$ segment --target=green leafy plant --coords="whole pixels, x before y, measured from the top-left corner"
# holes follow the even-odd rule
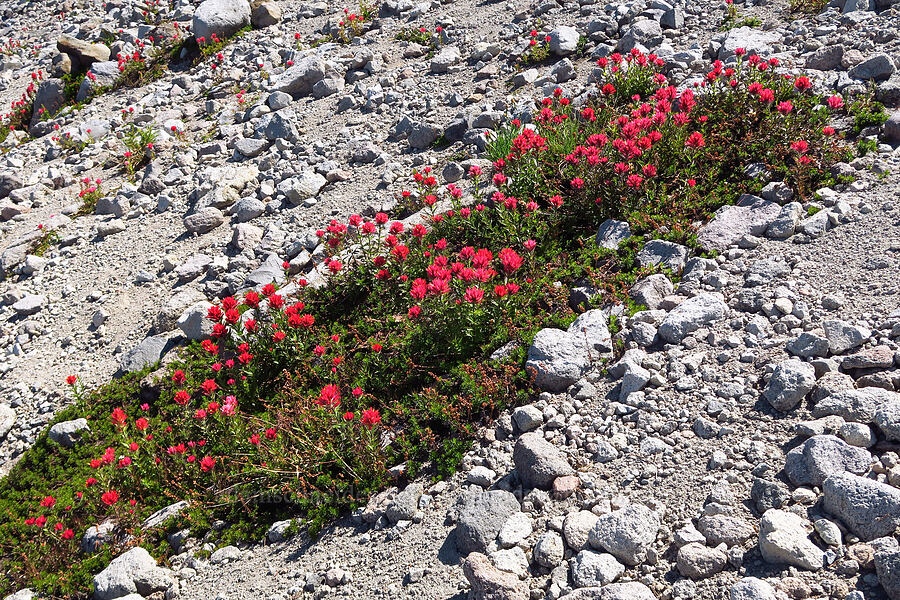
[[[549,46],[550,36],[545,36],[538,40],[538,30],[531,30],[530,34],[530,38],[528,46],[518,59],[517,64],[519,68],[542,63],[548,59],[550,51]]]
[[[79,181],[80,188],[79,197],[81,204],[80,209],[74,214],[77,216],[86,216],[94,213],[98,200],[103,197],[102,180],[98,179],[92,180],[87,177]]]
[[[871,90],[864,97],[851,103],[849,111],[853,119],[853,125],[850,132],[852,136],[857,136],[867,127],[879,127],[888,119],[888,115],[885,110],[883,104],[875,100]]]
[[[43,225],[39,225],[38,230],[42,232],[42,236],[34,241],[29,248],[28,254],[29,254],[41,257],[52,247],[59,243],[59,235],[57,231],[46,229]]]
[[[133,181],[137,171],[151,161],[155,153],[154,145],[159,133],[150,125],[140,128],[133,124],[129,124],[123,134],[122,140],[126,148],[121,157],[122,166],[129,178]]]

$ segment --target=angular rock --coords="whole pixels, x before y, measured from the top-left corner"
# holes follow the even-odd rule
[[[590,356],[598,358],[597,354],[606,354],[612,352],[612,344],[611,335],[608,328],[608,316],[603,310],[593,309],[585,312],[578,316],[568,328],[566,332],[583,344]]]
[[[467,555],[472,552],[485,552],[491,542],[495,540],[502,526],[511,515],[520,510],[519,502],[513,494],[504,490],[493,490],[476,494],[466,498],[460,510],[455,532],[456,547],[460,554]]]
[[[631,236],[630,226],[627,222],[610,219],[606,219],[599,227],[595,238],[597,246],[606,249],[613,250],[617,249],[619,244]]]
[[[866,81],[880,81],[888,79],[896,70],[894,63],[890,55],[883,53],[879,53],[861,62],[849,70],[849,76],[854,79],[858,79]]]
[[[868,541],[881,537],[892,535],[900,523],[900,490],[889,485],[848,473],[829,476],[823,483],[824,509],[836,517],[851,531],[864,541]]]
[[[777,410],[785,412],[790,410],[799,404],[814,387],[816,380],[814,367],[797,359],[788,359],[777,365],[766,387],[763,391],[763,395],[770,404]]]
[[[411,483],[403,491],[399,493],[390,505],[386,508],[385,515],[390,522],[395,523],[402,520],[412,520],[418,509],[419,500],[424,492],[423,486],[419,483]]]
[[[875,553],[874,559],[876,572],[878,578],[878,582],[891,600],[900,600],[900,551],[896,550],[883,550]]]
[[[188,232],[193,233],[203,234],[211,231],[225,222],[226,218],[220,210],[212,207],[204,207],[184,218],[184,225]]]
[[[228,38],[250,24],[251,8],[247,0],[204,0],[196,9],[193,16],[192,29],[195,37],[211,40],[214,35],[223,40]]]
[[[546,568],[551,569],[555,568],[563,559],[565,547],[560,534],[554,531],[548,531],[539,538],[532,551],[532,556],[535,563]]]
[[[705,579],[723,570],[727,561],[727,556],[722,552],[714,548],[710,548],[700,543],[690,543],[681,547],[677,553],[676,564],[679,571],[683,576],[693,579]]]
[[[301,59],[287,69],[273,81],[270,87],[270,91],[287,93],[294,97],[301,97],[311,94],[314,86],[325,78],[328,68],[325,62],[317,57],[310,56]]]
[[[829,343],[829,349],[832,354],[840,354],[857,347],[863,344],[871,335],[871,331],[864,327],[855,326],[840,320],[827,320],[823,322],[823,328]]]
[[[589,550],[581,550],[571,563],[571,575],[575,586],[581,588],[607,585],[613,582],[625,573],[625,567],[613,555]]]
[[[16,420],[16,413],[14,409],[7,404],[0,404],[0,440],[3,440],[15,424]]]
[[[561,392],[576,382],[590,365],[590,358],[584,344],[573,335],[557,329],[545,328],[536,334],[527,356],[526,369],[534,374],[536,384],[542,389],[555,393]]]
[[[642,267],[647,267],[660,265],[671,270],[676,273],[680,273],[684,267],[688,256],[688,248],[675,243],[662,240],[651,240],[645,244],[643,248],[638,252],[637,257]]]
[[[589,543],[592,548],[605,550],[629,566],[640,564],[646,559],[647,553],[655,540],[660,526],[660,520],[658,514],[642,504],[634,503],[600,517],[589,533]]]
[[[760,527],[759,542],[762,558],[768,562],[778,564],[787,564],[801,568],[814,571],[821,569],[824,565],[826,555],[808,537],[808,522],[797,514],[772,508],[762,516]]]
[[[670,280],[664,274],[653,274],[636,282],[629,290],[629,295],[632,300],[637,303],[645,306],[651,310],[656,310],[662,303],[663,299],[673,293],[674,287]]]
[[[56,424],[51,427],[48,433],[50,439],[55,442],[66,448],[70,448],[76,445],[86,433],[90,432],[90,428],[86,419],[81,418],[62,422]]]
[[[255,0],[251,5],[251,13],[250,18],[251,24],[254,28],[259,29],[269,27],[281,22],[282,18],[282,11],[278,4],[272,0]]]
[[[132,349],[124,354],[120,362],[120,370],[125,373],[140,371],[142,369],[159,361],[165,352],[169,342],[168,338],[161,336],[149,336]]]
[[[785,471],[791,482],[796,486],[808,485],[821,486],[825,479],[832,475],[846,472],[862,475],[869,470],[872,457],[865,449],[852,446],[832,435],[818,435],[810,438],[800,446],[791,450],[786,456]]]
[[[69,56],[73,71],[83,72],[87,70],[91,65],[97,62],[109,61],[111,53],[110,48],[103,44],[92,44],[67,35],[62,35],[57,41],[57,50]]]
[[[575,52],[578,46],[580,36],[578,32],[575,28],[567,26],[560,26],[550,32],[549,36],[550,38],[549,44],[550,52],[556,56],[566,56]]]
[[[134,579],[143,572],[158,568],[155,559],[144,549],[140,547],[135,547],[112,560],[105,569],[93,577],[94,591],[94,599],[99,600],[113,600],[129,594],[134,594],[138,592]]]
[[[879,407],[887,403],[900,402],[900,394],[877,387],[866,387],[864,388],[839,391],[828,396],[817,402],[812,411],[813,416],[819,418],[832,415],[837,415],[848,421],[864,423],[873,423]]]
[[[885,345],[881,345],[865,349],[852,355],[844,357],[841,363],[841,368],[845,370],[858,369],[868,369],[868,368],[881,369],[888,368],[894,365],[894,351],[889,347]]]
[[[538,433],[525,433],[517,440],[514,448],[513,459],[519,479],[524,487],[529,488],[549,489],[556,478],[573,474],[574,471],[568,461],[558,447],[547,441]]]
[[[584,549],[588,546],[589,533],[598,520],[598,516],[585,510],[567,514],[562,528],[565,540],[568,546],[574,550],[579,551]]]
[[[825,357],[828,355],[829,345],[827,339],[812,332],[803,332],[798,337],[791,340],[786,346],[787,351],[792,354],[803,358],[818,357]]]
[[[717,546],[723,543],[730,547],[742,544],[755,534],[755,529],[742,518],[720,514],[702,516],[698,521],[697,529],[705,536],[708,545]]]
[[[747,55],[756,54],[763,56],[771,55],[773,45],[782,43],[782,36],[773,31],[764,31],[746,26],[730,29],[718,52],[718,59],[723,60],[735,55],[735,49],[744,48]]]
[[[768,583],[760,579],[753,577],[745,577],[731,587],[729,591],[729,600],[776,600],[777,598],[774,588]]]
[[[666,316],[659,328],[659,335],[666,341],[670,343],[680,343],[686,336],[700,328],[710,325],[723,317],[727,311],[727,307],[721,299],[711,294],[701,294],[683,302]]]

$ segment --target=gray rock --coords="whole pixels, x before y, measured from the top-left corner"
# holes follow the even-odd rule
[[[255,0],[251,6],[251,14],[250,18],[252,26],[257,29],[269,27],[281,22],[282,18],[282,11],[278,4],[271,0]]]
[[[596,243],[599,247],[611,250],[617,249],[619,244],[631,236],[630,225],[626,222],[612,219],[608,219],[599,226],[596,236]]]
[[[485,552],[490,544],[494,541],[502,526],[511,515],[520,510],[519,503],[514,495],[504,490],[493,490],[485,492],[474,494],[466,498],[460,510],[455,532],[456,547],[460,554],[467,555],[472,552]]]
[[[753,577],[745,577],[731,587],[729,591],[729,600],[777,600],[775,589],[768,583],[760,579]]]
[[[19,590],[12,594],[5,596],[3,600],[32,600],[36,597],[34,592],[29,588]]]
[[[543,415],[540,409],[533,405],[525,405],[527,406],[518,407],[513,411],[512,418],[520,432],[529,432],[543,425]]]
[[[900,395],[896,395],[895,398],[881,403],[875,411],[874,421],[879,428],[888,440],[895,441],[900,441]]]
[[[666,341],[670,343],[679,343],[688,335],[698,329],[712,324],[724,317],[727,311],[727,307],[721,299],[711,294],[702,294],[684,301],[666,316],[659,328],[659,335]]]
[[[92,526],[87,529],[82,537],[81,544],[81,551],[87,554],[91,554],[100,550],[105,544],[110,544],[114,541],[117,527],[115,521],[108,519],[96,526]]]
[[[843,45],[838,44],[832,45],[824,46],[806,57],[806,68],[811,69],[829,71],[839,67],[842,59],[844,55],[845,49]]]
[[[825,554],[808,537],[808,531],[810,523],[795,513],[775,509],[771,509],[764,514],[760,523],[759,545],[763,559],[768,562],[778,564],[787,564],[809,570],[815,571],[821,569],[825,562]]]
[[[35,314],[40,311],[47,302],[47,297],[44,295],[30,294],[26,294],[14,303],[13,303],[12,307],[18,316],[29,316]]]
[[[250,158],[258,156],[264,152],[269,146],[269,141],[265,139],[247,138],[241,138],[236,142],[234,147],[236,151],[242,155]]]
[[[566,56],[575,52],[578,46],[580,36],[578,32],[575,28],[567,26],[560,26],[551,31],[549,35],[550,39],[549,44],[550,52],[556,56]]]
[[[412,520],[418,509],[419,500],[424,492],[423,486],[419,483],[412,483],[396,496],[392,503],[388,506],[385,512],[385,516],[393,523],[403,520]]]
[[[23,187],[24,183],[23,179],[16,173],[11,171],[0,172],[0,199],[6,198],[14,191]]]
[[[557,477],[572,475],[574,471],[567,460],[558,447],[547,441],[538,433],[525,433],[517,441],[514,448],[513,459],[518,477],[524,487],[531,488],[549,489]]]
[[[777,365],[767,385],[763,391],[763,395],[770,404],[777,410],[784,412],[790,410],[799,404],[813,388],[816,382],[814,366],[796,359],[788,359]]]
[[[893,144],[900,143],[900,112],[895,112],[890,115],[888,119],[884,124],[883,134],[886,141]],[[2,193],[0,193],[0,197],[2,197]]]
[[[123,596],[137,593],[137,587],[134,580],[143,572],[153,570],[157,568],[156,562],[144,548],[135,547],[112,560],[108,566],[93,578],[94,590],[94,599],[99,600],[114,600]]]
[[[549,531],[540,536],[533,549],[532,556],[535,563],[549,569],[553,569],[562,562],[565,548],[562,538],[559,533],[553,531]]]
[[[308,169],[303,171],[295,177],[290,178],[283,181],[278,185],[278,190],[284,194],[292,204],[298,205],[311,198],[315,198],[323,187],[327,184],[327,179],[314,171]]]
[[[184,218],[184,225],[188,232],[202,234],[211,231],[225,222],[225,217],[221,211],[213,207],[204,207],[189,215]]]
[[[663,240],[651,240],[645,244],[643,248],[639,251],[637,257],[642,267],[647,267],[660,265],[671,270],[676,273],[680,273],[686,263],[688,255],[688,248],[684,246]]]
[[[533,526],[531,518],[527,514],[520,512],[516,512],[504,523],[499,532],[497,539],[500,548],[510,548],[520,543],[533,533]]]
[[[559,600],[656,600],[656,597],[650,589],[642,583],[631,581],[632,582],[614,583],[599,587],[593,587],[579,588],[568,594],[561,596]]]
[[[894,362],[894,350],[888,346],[884,345],[880,345],[865,349],[851,355],[845,357],[841,362],[841,368],[846,371],[857,369],[884,369],[893,366]]]
[[[589,355],[593,358],[599,358],[598,354],[606,354],[612,352],[612,341],[608,326],[608,316],[603,310],[593,309],[585,312],[578,316],[568,328],[566,332],[584,345]]]
[[[315,85],[324,79],[329,71],[328,67],[322,59],[314,56],[310,56],[301,59],[287,69],[272,82],[270,91],[287,93],[294,97],[301,97],[311,94]]]
[[[727,556],[719,550],[695,542],[684,545],[679,550],[676,557],[676,565],[681,574],[694,580],[707,578],[723,570],[727,561]]]
[[[892,535],[900,522],[900,490],[886,484],[848,473],[841,473],[827,478],[823,483],[824,509],[839,519],[851,531],[864,541]]]
[[[717,546],[723,543],[730,547],[743,544],[755,534],[754,528],[742,518],[721,514],[703,515],[698,521],[697,529],[705,536],[708,545]]]
[[[589,533],[596,523],[598,516],[586,510],[582,510],[577,512],[569,513],[566,517],[563,524],[563,532],[565,540],[568,546],[574,550],[579,551],[584,549],[588,546]]]
[[[664,298],[673,293],[674,287],[670,280],[664,274],[653,274],[636,282],[629,290],[629,295],[632,300],[637,303],[645,306],[651,310],[656,310],[661,305]]]
[[[456,64],[462,59],[458,48],[451,46],[446,46],[431,60],[430,67],[430,71],[433,73],[447,73],[451,67]]]
[[[237,561],[242,559],[242,553],[236,546],[228,545],[214,551],[210,556],[209,560],[211,565],[218,565]]]
[[[528,600],[529,596],[527,585],[519,580],[514,574],[502,571],[493,566],[489,558],[480,552],[473,552],[463,559],[462,564],[463,573],[470,585],[474,598],[484,600]]]
[[[818,357],[824,357],[828,355],[829,345],[828,340],[822,336],[812,332],[803,332],[798,337],[791,340],[786,346],[787,351],[792,354],[803,358]]]
[[[879,53],[861,62],[848,71],[851,78],[867,81],[873,80],[878,81],[886,80],[895,72],[896,68],[892,59],[887,53]]]
[[[791,496],[790,492],[785,485],[777,481],[772,481],[756,477],[753,481],[751,488],[751,498],[760,513],[763,513],[772,508],[781,508],[786,505],[790,500]]]
[[[188,501],[179,501],[158,510],[151,515],[141,524],[141,528],[145,530],[154,528],[163,524],[169,519],[177,516],[187,509],[190,505]]]
[[[266,205],[260,200],[254,197],[244,197],[232,206],[231,212],[236,223],[243,223],[251,220],[265,213]]]
[[[684,27],[684,11],[679,7],[673,7],[665,11],[660,19],[660,25],[665,29],[673,29],[677,30]]]
[[[847,472],[861,475],[869,471],[872,456],[863,448],[851,446],[844,441],[832,435],[817,435],[808,439],[800,446],[790,451],[786,456],[785,471],[789,479],[795,486],[808,485],[821,486],[825,479],[832,475]]]
[[[299,134],[292,120],[294,115],[293,111],[289,110],[281,111],[267,114],[261,117],[255,128],[255,135],[261,137],[270,142],[275,142],[279,140],[287,140],[292,142],[298,138]]]
[[[120,362],[120,370],[125,373],[140,371],[142,369],[157,362],[161,359],[167,348],[169,342],[168,338],[161,336],[151,336],[146,338],[136,346],[124,354]]]
[[[7,404],[0,404],[0,440],[3,440],[15,424],[16,420],[16,413],[14,409]]]
[[[864,327],[855,326],[840,320],[827,320],[823,322],[823,328],[829,343],[829,349],[832,354],[840,354],[857,347],[863,344],[871,335],[871,331]]]
[[[647,49],[653,49],[661,44],[663,40],[662,29],[660,25],[656,20],[649,19],[639,21],[635,21],[618,42],[617,47],[620,51],[629,51],[637,46],[641,46]]]
[[[891,600],[900,600],[900,551],[894,550],[883,550],[875,553],[875,566],[878,582]]]
[[[770,283],[776,279],[781,278],[789,274],[791,270],[789,266],[782,260],[774,259],[764,259],[753,262],[745,274],[745,286],[752,287]]]
[[[85,418],[61,422],[56,424],[51,427],[48,433],[50,439],[55,442],[66,448],[70,448],[80,442],[82,437],[86,432],[90,432],[90,428]],[[2,433],[2,427],[0,427],[0,433]]]
[[[784,239],[793,235],[803,213],[804,214],[802,205],[798,202],[790,202],[782,208],[779,214],[766,230],[766,236],[770,238],[779,239]]]
[[[730,30],[718,51],[718,59],[724,60],[735,55],[735,49],[740,48],[745,48],[747,55],[756,54],[763,56],[767,56],[772,53],[773,45],[782,43],[782,36],[774,31],[764,31],[745,26]]]
[[[625,568],[613,555],[589,550],[581,550],[571,563],[571,575],[575,586],[581,588],[608,585],[624,574]]]
[[[215,35],[220,39],[226,39],[250,24],[251,12],[250,4],[245,0],[204,0],[193,13],[192,30],[196,38],[204,37],[208,42]]]
[[[558,329],[547,328],[541,330],[536,334],[527,356],[526,369],[534,373],[535,383],[542,389],[556,393],[563,391],[578,380],[590,365],[590,358],[584,344],[574,336]]]
[[[109,88],[115,84],[121,73],[118,68],[118,61],[107,61],[97,62],[93,63],[88,71],[89,76],[84,77],[77,93],[75,101],[82,102],[92,97],[102,89]]]
[[[274,523],[270,526],[266,534],[266,540],[271,543],[277,543],[283,541],[289,537],[288,532],[293,524],[293,520],[282,520]]]
[[[414,149],[425,149],[431,146],[441,136],[441,129],[433,124],[421,122],[413,122],[410,126],[407,136],[407,141],[410,147]]]
[[[875,387],[864,388],[839,391],[828,396],[817,402],[812,411],[813,416],[817,418],[833,415],[837,415],[848,421],[867,423],[873,423],[878,409],[881,405],[900,401],[900,394]]]
[[[655,540],[660,526],[660,520],[657,513],[641,504],[634,503],[600,517],[589,533],[589,543],[593,548],[605,550],[627,565],[632,566],[642,563],[647,558],[647,553]]]
[[[270,93],[266,100],[267,104],[273,111],[277,111],[287,107],[291,104],[293,100],[289,93],[279,91],[275,91]]]
[[[204,300],[187,308],[178,319],[177,326],[188,340],[202,340],[211,336],[213,328],[213,322],[207,319],[207,313],[212,304]]]

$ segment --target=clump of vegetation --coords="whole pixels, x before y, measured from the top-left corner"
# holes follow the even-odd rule
[[[853,125],[850,132],[852,136],[858,136],[866,127],[879,127],[888,119],[888,115],[883,105],[874,99],[874,95],[871,91],[851,104],[849,111],[853,119]]]
[[[520,68],[542,63],[548,59],[550,52],[549,44],[550,40],[549,34],[538,40],[539,35],[537,30],[531,30],[528,46],[524,52],[519,57],[517,64]]]
[[[92,180],[86,177],[79,181],[80,188],[79,197],[81,205],[75,216],[86,216],[94,213],[99,199],[103,197],[102,180],[98,179]]]
[[[28,254],[41,257],[52,247],[59,243],[59,235],[57,231],[48,229],[42,224],[38,225],[38,229],[43,234],[32,243],[29,248]]]
[[[413,184],[402,197],[418,214],[418,223],[393,222],[386,213],[333,221],[317,233],[327,253],[312,276],[293,279],[290,293],[271,284],[237,297],[226,297],[207,311],[213,335],[184,349],[167,368],[132,375],[95,390],[82,389],[75,374],[69,377],[76,403],[55,421],[84,417],[91,426],[77,446],[64,450],[43,435],[0,484],[0,547],[0,595],[27,586],[50,595],[86,594],[91,575],[126,544],[141,544],[166,554],[165,533],[184,526],[203,536],[217,518],[229,525],[208,535],[213,544],[260,538],[272,520],[300,516],[312,532],[345,510],[359,506],[390,481],[389,468],[403,463],[409,478],[423,471],[441,477],[456,468],[479,426],[532,393],[525,352],[539,328],[567,326],[576,316],[569,306],[569,286],[586,280],[608,297],[624,297],[630,283],[648,272],[635,258],[643,243],[655,237],[695,244],[694,222],[761,184],[741,176],[747,164],[762,162],[802,199],[830,181],[829,166],[846,156],[807,77],[786,78],[758,56],[742,57],[734,68],[714,63],[699,94],[669,85],[656,56],[636,53],[603,59],[596,98],[577,110],[560,89],[536,108],[533,127],[513,121],[499,131],[488,147],[493,170],[471,167],[467,184],[440,186],[429,167],[413,173]],[[609,217],[628,220],[635,235],[612,251],[596,247],[596,226]],[[96,554],[81,554],[78,543],[86,529],[110,518],[118,534]],[[187,499],[191,508],[157,530],[143,530],[141,522],[160,507]],[[490,360],[491,353],[511,340],[519,347],[504,361]]]
[[[370,2],[367,0],[360,0],[359,5],[359,10],[356,12],[352,12],[348,9],[344,9],[344,17],[338,22],[338,31],[332,35],[334,41],[344,44],[349,43],[353,38],[361,35],[367,31],[371,25],[372,21],[377,17],[379,6],[376,2]]]
[[[830,0],[790,0],[790,12],[793,13],[814,14],[818,14],[824,11]]]
[[[154,144],[158,137],[158,132],[150,125],[141,128],[132,123],[125,129],[122,139],[126,149],[121,156],[122,166],[131,181],[134,181],[136,172],[150,162],[155,154]]]
[[[398,40],[417,44],[428,49],[429,52],[434,52],[439,46],[441,29],[439,26],[434,33],[423,27],[416,28],[414,27],[407,27],[400,30],[395,37]]]

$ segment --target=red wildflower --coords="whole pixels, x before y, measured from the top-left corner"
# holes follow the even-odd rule
[[[118,502],[119,498],[119,493],[113,490],[102,493],[101,500],[105,505],[111,506]]]
[[[381,421],[381,418],[378,409],[371,408],[363,410],[361,422],[364,425],[370,428],[377,424]]]

